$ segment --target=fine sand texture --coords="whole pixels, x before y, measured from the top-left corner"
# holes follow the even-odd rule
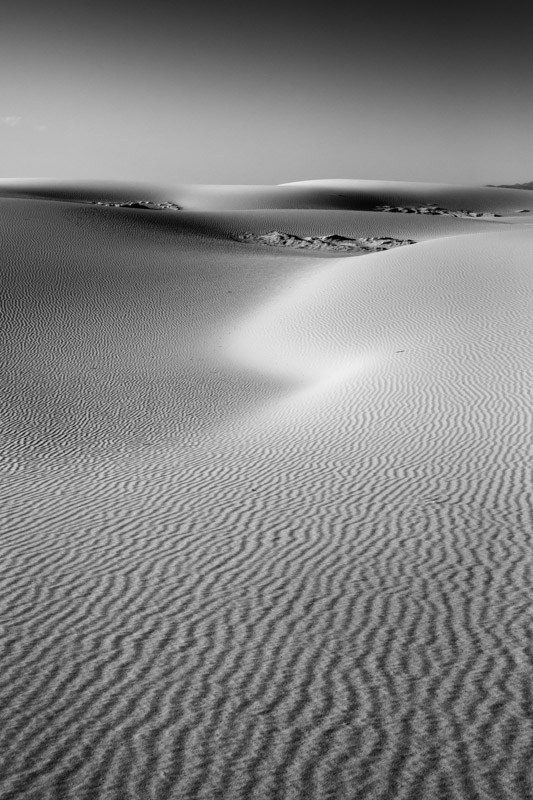
[[[524,190],[335,180],[270,187],[171,187],[0,180],[0,330],[1,334],[0,559],[0,797],[5,800],[526,800],[533,796],[532,640],[533,403],[533,195]],[[358,255],[239,242],[243,232],[262,236],[274,230],[298,237],[388,237],[416,243]],[[466,218],[375,210],[429,205],[501,216]],[[142,200],[177,208],[118,207],[96,203],[137,203]]]

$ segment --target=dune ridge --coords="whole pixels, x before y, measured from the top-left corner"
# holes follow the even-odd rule
[[[514,800],[531,795],[531,577],[533,385],[531,223],[464,219],[332,208],[309,208],[318,198],[313,185],[301,208],[261,210],[263,187],[247,209],[215,209],[223,189],[203,209],[156,215],[62,199],[1,194],[3,388],[0,463],[1,539],[0,622],[3,648],[0,688],[1,795],[22,800],[169,798],[422,800]],[[392,235],[419,240],[416,246],[339,257],[240,243],[232,238],[244,229],[267,233],[274,218],[299,235],[324,236],[340,223],[346,236]],[[414,187],[371,186],[391,204],[410,202]],[[491,193],[474,208],[509,212],[516,200]],[[333,181],[321,189],[321,204],[339,187]],[[182,203],[186,193],[151,195]],[[483,190],[474,188],[462,204],[466,209]]]

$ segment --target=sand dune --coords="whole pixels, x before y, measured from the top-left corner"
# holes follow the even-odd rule
[[[317,180],[271,186],[158,185],[143,183],[113,183],[87,182],[83,184],[58,181],[23,179],[16,181],[4,179],[0,181],[0,197],[18,197],[81,201],[103,200],[134,201],[144,198],[153,201],[171,201],[189,211],[221,211],[263,209],[304,209],[373,211],[376,207],[386,205],[397,206],[434,204],[448,208],[467,208],[477,212],[512,214],[525,209],[533,210],[533,199],[521,189],[494,187],[473,187],[439,184],[354,180]]]
[[[330,181],[271,187],[173,187],[97,187],[5,181],[0,184],[2,361],[0,626],[2,631],[0,795],[27,800],[155,798],[435,800],[522,800],[531,794],[531,570],[533,410],[532,224],[513,215],[528,202],[523,190]],[[235,241],[235,233],[276,230],[300,236],[394,237],[418,243],[354,257]],[[497,221],[371,211],[380,204],[431,203],[506,215]],[[184,207],[166,213],[91,205],[91,199],[134,201],[138,197]]]

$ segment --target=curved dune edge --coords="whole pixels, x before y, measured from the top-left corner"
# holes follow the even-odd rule
[[[515,246],[520,254],[518,273],[521,280],[528,280],[525,262],[530,234],[513,230],[504,237],[500,234],[485,234],[474,237],[464,236],[419,244],[415,250],[403,248],[367,256],[364,260],[345,258],[328,260],[327,264],[308,272],[260,307],[252,309],[248,316],[226,341],[225,352],[238,362],[250,368],[282,373],[287,377],[297,379],[329,374],[376,350],[394,353],[398,350],[427,348],[427,343],[435,338],[440,327],[447,338],[455,334],[449,318],[452,312],[461,315],[471,313],[477,318],[493,311],[493,297],[490,280],[495,280],[494,295],[499,296],[505,284],[506,266],[514,264],[512,253]],[[475,266],[465,268],[465,253],[475,253]]]

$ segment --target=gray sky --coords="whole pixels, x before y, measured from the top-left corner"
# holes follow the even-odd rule
[[[274,183],[328,177],[480,183],[519,182],[533,179],[533,60],[529,38],[533,25],[533,11],[510,11],[503,5],[495,15],[485,3],[454,4],[397,3],[392,14],[386,4],[314,5],[204,2],[97,0],[3,0],[0,30],[0,177],[111,178],[176,183]]]

